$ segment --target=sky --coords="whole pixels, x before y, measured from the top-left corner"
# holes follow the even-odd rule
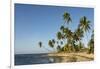
[[[48,45],[48,41],[51,39],[55,39],[56,37],[57,30],[58,32],[60,27],[64,22],[63,18],[62,16],[64,12],[69,12],[71,16],[72,20],[72,22],[69,26],[69,27],[73,32],[76,29],[79,23],[79,21],[82,16],[86,16],[91,22],[91,27],[92,25],[91,29],[94,29],[94,9],[92,8],[73,7],[69,7],[53,6],[42,5],[26,4],[20,4],[16,3],[15,6],[15,21],[14,26],[15,24],[14,28],[15,32],[14,35],[15,33],[14,37],[15,35],[14,44],[14,48],[15,54],[23,54],[40,53],[46,53],[54,51],[54,49],[50,48]],[[83,39],[83,43],[87,44],[87,43],[91,36],[91,31],[86,34],[88,37],[85,36]],[[42,48],[39,47],[38,42],[41,41],[42,41],[44,47]],[[49,51],[47,50],[48,48],[49,50]]]

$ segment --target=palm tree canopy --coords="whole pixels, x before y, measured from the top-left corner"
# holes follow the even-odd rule
[[[55,40],[53,38],[52,40],[53,44],[55,44]]]
[[[42,46],[42,42],[41,41],[38,43],[41,49]]]
[[[66,38],[72,39],[73,35],[73,33],[70,29],[66,28],[65,30],[65,34]]]
[[[57,48],[58,52],[59,51],[61,50],[61,46],[58,45]]]
[[[64,26],[61,26],[60,29],[63,33],[64,31]]]
[[[63,15],[63,17],[64,21],[68,23],[69,25],[69,22],[73,21],[72,20],[69,13],[67,12],[66,11]]]
[[[75,36],[74,37],[78,38],[78,40],[82,39],[80,38],[83,37],[84,33],[82,29],[79,28],[74,32]]]
[[[88,32],[90,28],[91,29],[90,25],[90,21],[88,20],[86,16],[83,16],[80,20],[80,22],[79,27],[83,29],[86,33],[87,30]]]
[[[48,45],[53,48],[54,46],[52,41],[50,40],[49,39]]]
[[[64,33],[66,33],[67,34],[69,30],[68,27],[66,28],[64,28]]]
[[[57,37],[59,40],[62,39],[62,35],[61,32],[57,32]]]
[[[73,39],[76,41],[80,40],[79,39],[77,33],[75,32],[73,36]]]

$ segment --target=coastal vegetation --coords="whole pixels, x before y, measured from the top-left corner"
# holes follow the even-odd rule
[[[58,32],[57,30],[56,37],[55,39],[48,40],[48,45],[56,51],[56,53],[67,53],[65,54],[74,53],[87,53],[84,55],[85,54],[81,55],[84,56],[87,54],[89,55],[90,54],[94,54],[94,29],[93,31],[91,26],[91,22],[86,16],[82,16],[79,20],[79,23],[77,27],[74,31],[71,29],[69,25],[70,25],[74,24],[72,22],[73,20],[70,14],[71,13],[65,12],[62,17],[63,17],[64,22],[60,27]],[[83,37],[84,38],[86,36],[88,37],[87,33],[91,32],[89,31],[92,30],[92,33],[90,40],[89,40],[87,45],[81,41],[84,41]],[[39,44],[40,48],[42,47],[42,43],[40,40]],[[73,58],[73,61],[77,61],[75,60],[76,58],[76,56],[71,58]]]

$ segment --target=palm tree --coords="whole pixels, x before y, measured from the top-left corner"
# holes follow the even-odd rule
[[[58,40],[62,39],[62,33],[61,32],[57,32],[57,36]]]
[[[64,28],[64,33],[67,34],[69,30],[68,26],[67,28]]]
[[[61,46],[63,44],[63,41],[65,42],[66,38],[68,38],[70,40],[72,33],[71,30],[68,29],[68,27],[66,28],[64,27],[64,25],[61,26],[60,28],[61,32],[57,32],[57,38],[58,38],[58,40],[61,40],[62,39],[63,41],[60,42]],[[66,12],[63,14],[63,19],[64,19],[65,23],[69,24],[69,22],[71,22],[72,20],[71,20],[70,14],[68,12]],[[62,50],[65,50],[65,47],[62,48]]]
[[[67,40],[72,40],[73,38],[73,33],[70,29],[66,28],[65,33],[65,37],[66,35]]]
[[[66,44],[64,48],[63,46],[64,51],[70,52],[70,49],[68,48],[72,48],[68,46],[72,46],[73,36],[73,32],[69,29],[67,28],[69,27],[65,28],[64,29],[64,36],[67,40],[67,45]],[[67,48],[65,47],[67,46]]]
[[[64,29],[64,33],[67,39],[68,38],[72,38],[73,34],[73,32],[67,27],[65,28]]]
[[[91,29],[90,25],[90,21],[88,20],[86,16],[83,16],[80,20],[79,28],[83,29],[84,32],[86,32],[90,30]]]
[[[89,49],[88,53],[94,53],[94,41],[95,40],[91,39],[88,44]]]
[[[86,34],[88,30],[89,33],[89,31],[91,28],[91,23],[90,25],[91,22],[86,18],[88,17],[84,16],[80,19],[80,23],[78,27],[82,30],[83,30],[84,34],[85,32]],[[87,39],[88,38],[87,33],[86,35]]]
[[[77,42],[79,40],[78,36],[76,32],[74,32],[73,39]]]
[[[78,48],[80,52],[84,47],[84,44],[81,42],[79,42]]]
[[[49,41],[48,44],[52,49],[54,47],[53,43],[50,39]]]
[[[61,31],[64,32],[64,27],[63,24],[60,28]]]
[[[94,39],[94,29],[92,32],[91,39],[95,40]]]
[[[75,31],[74,35],[75,34],[77,39],[80,41],[83,36],[83,30],[79,28]]]
[[[94,32],[93,30],[90,41],[88,43],[89,50],[88,53],[94,53]]]
[[[62,51],[61,50],[61,46],[59,44],[57,47],[58,52]]]
[[[63,20],[64,18],[65,23],[70,24],[68,23],[72,21],[72,20],[69,13],[67,12],[66,11],[63,15]]]
[[[43,46],[41,41],[38,43],[40,48],[42,47],[47,50],[50,51],[49,49],[48,49],[44,46]]]
[[[38,43],[40,48],[42,47],[42,42],[41,41]]]
[[[55,44],[55,39],[52,39],[52,43]]]

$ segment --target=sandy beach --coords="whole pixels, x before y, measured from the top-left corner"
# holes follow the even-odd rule
[[[49,53],[48,56],[52,58],[52,57],[54,58],[54,57],[56,58],[54,61],[56,62],[80,62],[80,61],[93,61],[94,60],[94,54],[87,54],[87,53]],[[57,60],[58,57],[58,60]],[[58,61],[58,60],[60,60]]]

